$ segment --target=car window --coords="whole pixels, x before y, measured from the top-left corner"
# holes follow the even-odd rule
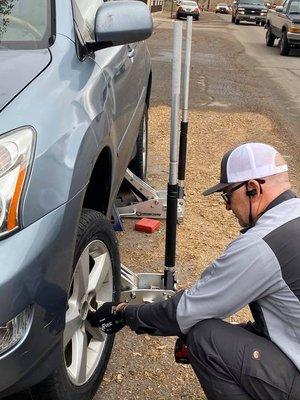
[[[180,4],[187,6],[197,7],[197,3],[192,1],[184,1]]]
[[[92,40],[95,40],[94,32],[95,20],[96,14],[99,7],[103,4],[103,0],[73,0],[76,5],[79,12],[80,13],[84,23],[84,28],[87,32],[89,36]]]
[[[0,0],[0,48],[21,49],[31,49],[46,48],[53,44],[54,38],[54,17],[53,8],[50,0]]]
[[[300,0],[293,0],[290,2],[289,9],[289,14],[300,14]]]

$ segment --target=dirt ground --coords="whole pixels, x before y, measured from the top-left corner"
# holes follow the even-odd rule
[[[178,226],[177,261],[177,269],[181,287],[192,285],[207,265],[220,254],[229,241],[239,234],[239,228],[233,216],[225,210],[223,202],[218,195],[205,198],[200,195],[204,189],[218,181],[219,173],[219,161],[225,151],[242,142],[249,141],[259,141],[268,143],[276,147],[286,158],[289,164],[292,181],[295,189],[299,192],[299,170],[296,158],[298,152],[284,139],[280,138],[274,121],[263,115],[252,113],[224,113],[211,111],[191,110],[189,119],[187,181],[186,179],[187,204],[183,223]],[[109,366],[97,398],[102,399],[147,399],[154,398],[158,400],[172,399],[206,399],[190,367],[175,364],[173,356],[174,338],[154,338],[147,336],[137,336],[126,328],[118,335]],[[164,263],[164,254],[165,226],[163,222],[160,230],[152,235],[133,231],[134,222],[126,220],[125,231],[119,235],[122,262],[136,271],[162,271]],[[168,175],[169,134],[170,109],[164,105],[150,109],[150,132],[149,153],[151,162],[148,173],[148,182],[158,190],[166,186]],[[230,318],[230,321],[242,322],[251,318],[247,308]]]

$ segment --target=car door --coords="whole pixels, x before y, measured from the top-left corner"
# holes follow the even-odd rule
[[[113,133],[112,138],[118,150],[119,155],[132,149],[135,139],[135,135],[137,130],[136,111],[140,96],[139,79],[140,72],[138,63],[136,63],[136,57],[138,50],[138,44],[134,43],[135,44],[117,46],[104,49],[97,51],[93,55],[95,61],[104,75],[107,81],[108,96],[111,102],[111,107],[113,123]],[[95,18],[98,9],[103,4],[103,0],[73,0],[76,5],[84,23],[85,35],[91,42],[95,40],[94,34]]]
[[[285,0],[282,5],[283,7],[283,12],[277,12],[275,11],[274,15],[275,23],[274,23],[276,31],[275,34],[279,37],[281,37],[281,33],[282,27],[284,24],[286,18],[286,14],[288,3],[289,5],[290,0]]]

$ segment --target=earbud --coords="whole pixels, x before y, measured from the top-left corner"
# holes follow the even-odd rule
[[[248,197],[252,197],[256,195],[257,194],[257,190],[255,189],[251,189],[253,190],[248,190],[247,189],[246,194]]]

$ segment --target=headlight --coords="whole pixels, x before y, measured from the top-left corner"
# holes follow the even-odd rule
[[[35,131],[30,127],[23,127],[10,132],[10,133],[0,137],[0,237],[16,229],[20,226],[20,221],[19,210],[21,197],[24,190],[24,185],[29,169],[31,162],[34,145]]]
[[[238,8],[238,11],[245,11],[245,8]]]
[[[245,11],[241,11],[239,10],[240,15],[241,14],[245,14]]]
[[[20,341],[26,334],[31,321],[31,317],[32,313],[31,311],[31,307],[29,307],[23,311],[23,312],[13,319],[4,325],[0,326],[0,354],[8,350]]]
[[[300,33],[300,25],[296,25],[292,24],[289,28],[289,32],[294,33]]]

